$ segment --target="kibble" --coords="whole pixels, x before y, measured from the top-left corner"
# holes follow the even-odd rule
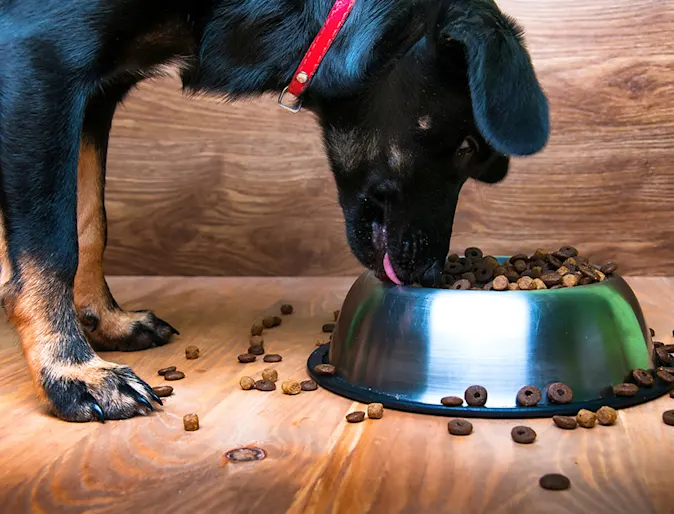
[[[185,378],[185,374],[183,372],[179,371],[171,371],[164,374],[164,379],[168,381],[176,381]]]
[[[256,359],[256,355],[249,353],[244,353],[246,354],[242,354],[237,357],[240,363],[250,363],[255,361]]]
[[[269,329],[275,326],[275,320],[273,316],[267,316],[262,319],[262,324],[265,328]]]
[[[556,415],[552,418],[555,425],[562,429],[571,430],[577,428],[577,423],[576,418],[571,416],[566,416]]]
[[[563,286],[569,288],[574,287],[578,284],[579,280],[577,276],[573,274],[567,274],[562,277],[562,282]]]
[[[507,289],[512,291],[516,291],[520,290],[520,289],[519,285],[515,282],[511,282],[510,284],[509,282]]]
[[[248,353],[256,356],[263,355],[265,352],[264,347],[260,345],[256,345],[254,346],[250,346],[248,350]]]
[[[384,413],[384,409],[383,404],[379,403],[373,403],[368,405],[367,411],[367,415],[369,419],[381,419]]]
[[[346,421],[349,423],[359,423],[365,420],[365,412],[361,411],[356,411],[346,415]]]
[[[199,358],[200,352],[199,348],[195,346],[189,346],[185,348],[186,359],[191,360],[193,360]]]
[[[623,383],[617,385],[613,387],[613,391],[614,395],[621,397],[630,397],[636,395],[639,389],[636,384],[627,383]]]
[[[282,315],[289,315],[293,313],[293,306],[289,304],[284,304],[280,306],[280,311]]]
[[[333,332],[335,327],[335,323],[327,323],[322,326],[322,332],[327,333],[331,333]]]
[[[617,421],[618,415],[616,410],[608,406],[603,406],[597,411],[596,415],[597,421],[602,425],[607,426],[614,425]]]
[[[547,391],[548,399],[553,403],[562,404],[566,404],[570,403],[573,399],[573,392],[569,386],[560,382],[550,384]]]
[[[441,400],[442,405],[444,405],[450,407],[457,407],[462,405],[463,403],[463,399],[459,397],[453,396],[446,396],[448,397],[443,397]]]
[[[472,285],[470,281],[466,279],[460,279],[455,282],[450,288],[454,290],[467,290],[471,289]]]
[[[251,328],[251,336],[259,336],[263,333],[264,327],[262,324],[253,324]]]
[[[536,290],[543,290],[547,289],[547,287],[545,283],[539,278],[534,278],[533,283],[535,287]]]
[[[641,369],[635,369],[632,373],[632,377],[633,377],[637,385],[641,387],[650,387],[654,384],[654,379],[652,375],[648,371]]]
[[[274,316],[273,319],[273,327],[276,327],[281,325],[283,320],[282,319],[282,318],[278,316]]]
[[[281,388],[284,394],[293,395],[299,394],[301,390],[301,386],[299,382],[294,380],[290,379],[283,382]]]
[[[515,426],[511,431],[511,436],[514,441],[520,444],[530,444],[534,442],[537,435],[535,431],[531,428],[526,426]]]
[[[597,420],[597,416],[595,413],[585,409],[581,409],[576,416],[576,420],[579,426],[586,428],[593,428]]]
[[[507,289],[510,282],[509,281],[504,275],[500,275],[496,277],[495,277],[493,281],[493,289],[497,291],[503,291]]]
[[[522,290],[531,290],[535,289],[535,286],[532,278],[525,276],[517,280],[517,283],[521,291]],[[522,261],[517,261],[520,262]]]
[[[656,373],[657,377],[667,384],[671,384],[674,383],[674,375],[663,369],[658,369]]]
[[[185,431],[195,431],[199,429],[199,419],[197,414],[186,414],[183,418],[184,427]]]
[[[314,367],[314,372],[320,375],[334,375],[335,371],[335,367],[333,365],[329,364],[319,364]]]
[[[155,394],[160,397],[166,397],[171,396],[173,391],[173,387],[169,386],[156,386],[152,388],[152,389]]]
[[[240,379],[240,385],[243,390],[250,390],[255,388],[255,380],[251,377],[245,376]]]
[[[566,476],[559,474],[546,474],[540,478],[539,485],[544,489],[548,490],[557,491],[566,490],[570,488],[570,480]]]
[[[605,264],[600,268],[600,271],[606,275],[609,275],[613,273],[617,270],[618,266],[615,262],[609,262]]]
[[[466,436],[472,433],[473,427],[472,423],[466,420],[462,419],[453,419],[448,422],[448,430],[450,434],[458,436]]]
[[[307,380],[300,382],[301,391],[313,391],[317,390],[318,386],[316,382],[313,380]]]
[[[279,381],[278,380],[278,373],[276,369],[271,368],[267,368],[262,371],[261,375],[263,380],[267,380],[273,382]]]
[[[278,354],[268,354],[264,356],[263,361],[268,363],[272,363],[279,362],[282,360],[282,356]]]
[[[467,388],[465,392],[464,398],[469,406],[483,406],[486,404],[488,395],[487,390],[483,387],[478,385],[474,385]]]
[[[264,340],[262,336],[251,336],[249,343],[250,346],[263,346],[264,344]]]
[[[259,380],[255,382],[255,387],[257,390],[267,392],[272,391],[276,389],[276,386],[274,382],[266,380]]]
[[[666,366],[671,365],[671,358],[670,353],[665,345],[662,345],[655,347],[655,352],[658,360],[661,365]]]
[[[163,368],[158,370],[158,375],[165,375],[166,373],[176,371],[176,366],[168,366],[170,367]]]
[[[520,389],[517,394],[517,400],[518,404],[528,407],[535,406],[539,403],[542,398],[542,393],[537,387],[533,386],[525,386]]]
[[[669,410],[664,412],[662,416],[663,420],[664,423],[671,426],[674,426],[674,410]]]

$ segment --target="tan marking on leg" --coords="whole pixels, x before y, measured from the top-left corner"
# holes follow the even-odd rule
[[[4,217],[3,213],[0,210],[0,296],[2,296],[1,292],[4,286],[11,280],[12,272],[11,263],[9,259],[5,234]]]

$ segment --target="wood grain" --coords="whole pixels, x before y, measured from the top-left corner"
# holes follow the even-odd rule
[[[528,43],[539,77],[551,101],[553,133],[548,149],[535,157],[516,160],[505,183],[491,187],[469,184],[461,196],[452,247],[480,246],[491,253],[504,254],[567,243],[577,245],[598,261],[613,259],[621,262],[624,271],[634,274],[668,274],[674,267],[674,174],[671,170],[674,155],[674,3],[660,0],[503,0],[498,3],[525,26]],[[350,275],[361,269],[346,245],[341,213],[316,124],[309,114],[294,116],[278,108],[273,97],[230,105],[214,98],[181,98],[177,80],[167,79],[141,85],[118,114],[113,126],[108,179],[108,206],[110,237],[106,270],[113,274],[189,275]]]
[[[344,415],[363,406],[321,390],[292,397],[276,392],[241,391],[237,382],[243,374],[258,376],[264,366],[276,367],[281,379],[306,377],[305,363],[323,322],[330,319],[353,279],[122,278],[114,277],[110,287],[126,308],[151,308],[180,329],[183,336],[170,345],[141,352],[105,354],[106,359],[127,364],[153,385],[162,384],[155,370],[173,364],[187,373],[161,411],[144,418],[102,424],[69,424],[50,417],[37,405],[23,358],[6,324],[0,324],[0,511],[16,514],[27,512],[165,512],[416,513],[482,513],[555,514],[584,512],[657,514],[671,511],[674,495],[669,476],[674,452],[674,428],[662,424],[661,413],[674,405],[669,396],[619,413],[617,426],[567,432],[555,428],[549,420],[527,420],[539,435],[535,444],[526,447],[510,441],[510,429],[521,421],[474,420],[475,432],[466,439],[448,436],[445,418],[387,411],[383,419],[350,426],[344,420]],[[673,342],[674,279],[633,277],[630,281],[639,298],[649,323],[665,343]],[[287,302],[294,304],[295,313],[265,335],[267,350],[283,354],[282,363],[239,365],[235,356],[246,347],[250,323]],[[244,445],[257,445],[269,453],[264,461],[242,464],[223,463],[224,451]],[[557,493],[540,490],[537,479],[548,472],[562,472],[571,478],[572,489]],[[202,428],[196,432],[184,432],[181,417],[193,411],[199,414]],[[200,359],[185,361],[184,348],[192,343],[201,348]]]

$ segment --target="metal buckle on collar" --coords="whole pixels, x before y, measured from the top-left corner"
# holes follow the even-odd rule
[[[278,104],[283,108],[293,113],[298,113],[302,107],[302,103],[300,99],[295,97],[294,103],[291,104],[285,103],[285,98],[288,93],[288,87],[286,86],[283,90],[279,96],[278,100]]]

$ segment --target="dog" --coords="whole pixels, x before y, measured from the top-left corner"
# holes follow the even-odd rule
[[[115,108],[139,81],[158,74],[168,65],[178,66],[185,91],[218,94],[233,99],[283,90],[333,6],[333,0],[0,0],[0,280],[4,310],[19,336],[37,390],[57,418],[78,422],[126,418],[149,413],[160,400],[130,368],[104,361],[94,351],[133,351],[166,344],[178,331],[149,311],[124,311],[111,295],[101,268],[106,239],[104,188],[108,137]],[[385,259],[400,282],[430,284],[437,281],[447,251],[459,190],[469,178],[495,184],[507,174],[509,157],[536,153],[546,145],[549,132],[548,103],[535,74],[518,25],[500,11],[492,0],[358,0],[300,100],[318,119],[338,189],[350,248],[363,265],[381,274]]]

